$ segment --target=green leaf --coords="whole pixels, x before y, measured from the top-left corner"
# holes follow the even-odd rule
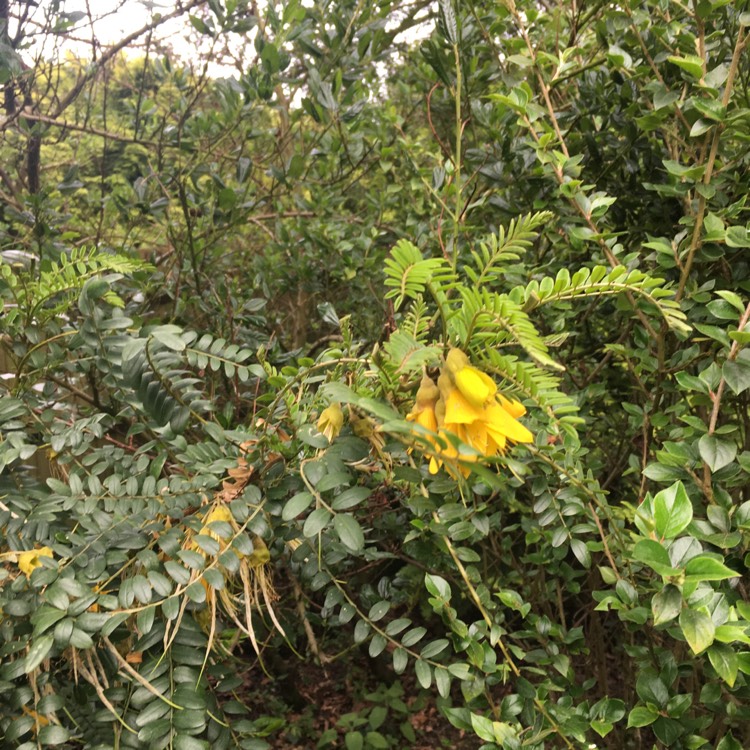
[[[197,738],[187,734],[179,734],[174,737],[173,746],[174,750],[209,750],[210,746],[208,742]]]
[[[368,613],[368,619],[373,622],[376,622],[384,617],[390,609],[390,602],[383,600],[374,604],[370,609]]]
[[[721,740],[716,747],[716,750],[744,750],[742,746],[738,741],[734,739],[732,732],[730,731]]]
[[[37,636],[68,615],[65,611],[43,604],[32,614],[30,620],[34,627],[34,632]]]
[[[432,680],[432,671],[429,664],[421,659],[418,659],[415,663],[415,671],[417,679],[420,684],[424,689],[428,689],[430,687]]]
[[[720,440],[713,435],[704,434],[699,441],[699,451],[702,459],[708,465],[712,472],[718,471],[733,462],[737,453],[737,447],[735,443]]]
[[[384,706],[374,706],[368,718],[368,723],[371,729],[376,730],[384,723],[388,715],[388,709]]]
[[[636,707],[629,713],[627,728],[638,728],[651,725],[658,717],[658,713],[647,707]]]
[[[693,124],[690,131],[689,136],[694,138],[702,135],[709,131],[716,124],[708,120],[699,117]]]
[[[24,665],[24,671],[27,674],[36,669],[47,656],[52,648],[54,641],[54,634],[47,634],[34,640],[25,658]]]
[[[636,691],[639,697],[646,702],[654,704],[661,708],[665,707],[669,698],[669,692],[663,680],[655,673],[651,671],[645,671],[639,675],[636,681]]]
[[[152,330],[151,335],[155,339],[168,348],[174,351],[179,352],[183,351],[186,347],[186,342],[176,333],[180,330],[175,326],[162,326]]]
[[[385,750],[391,746],[388,740],[383,735],[378,732],[372,731],[368,731],[365,738],[369,747],[375,750]]]
[[[750,247],[750,234],[745,226],[733,226],[726,229],[725,242],[729,247],[742,248]]]
[[[189,19],[192,26],[199,32],[203,34],[210,34],[211,30],[210,29],[203,19],[195,15],[190,14]]]
[[[733,361],[729,360],[725,361],[722,367],[722,375],[733,392],[738,395],[750,386],[750,362],[743,359],[739,359]]]
[[[750,646],[750,622],[746,621],[736,622],[728,622],[722,625],[716,627],[715,640],[724,643],[741,642]]]
[[[665,540],[678,536],[690,523],[693,517],[693,507],[681,481],[677,481],[668,488],[657,493],[653,501],[655,527],[658,535]]]
[[[683,609],[680,615],[679,622],[681,629],[690,647],[695,654],[699,654],[709,647],[714,642],[715,632],[715,627],[713,622],[709,616],[703,612],[691,609]]]
[[[733,687],[738,673],[739,663],[737,655],[731,646],[721,643],[716,643],[708,649],[709,659],[712,665],[721,678],[731,687]]]
[[[370,632],[371,628],[369,623],[364,620],[359,620],[355,626],[354,635],[354,639],[355,643],[360,643],[364,641],[368,636]]]
[[[282,520],[289,521],[295,518],[307,509],[314,500],[313,495],[308,492],[304,491],[296,494],[284,505],[282,512]]]
[[[449,601],[451,597],[451,591],[450,586],[446,580],[440,576],[429,574],[425,574],[425,585],[429,593],[433,596]]]
[[[583,567],[588,568],[591,566],[592,558],[586,543],[580,539],[572,539],[570,543],[571,550],[578,561]]]
[[[451,676],[447,669],[441,668],[436,668],[434,673],[436,686],[441,697],[447,698],[450,693]]]
[[[479,738],[486,741],[494,743],[495,739],[493,724],[491,720],[480,715],[473,713],[471,715],[471,721],[472,727]]]
[[[650,567],[656,572],[664,576],[673,576],[677,575],[681,572],[672,566],[669,554],[662,544],[655,540],[647,539],[642,539],[633,547],[633,558],[638,561],[644,563]]]
[[[654,625],[658,626],[670,621],[679,615],[682,608],[682,595],[679,589],[674,584],[668,584],[652,598],[652,611],[654,619]]]
[[[41,728],[38,735],[39,743],[45,746],[52,746],[64,744],[70,739],[70,732],[65,728],[59,725],[54,724],[50,724]]]
[[[674,56],[669,56],[668,60],[679,67],[696,80],[702,79],[703,73],[704,60],[700,57],[693,55],[687,55],[682,57]]]
[[[384,651],[389,641],[383,636],[379,634],[375,634],[370,643],[369,649],[369,653],[370,657],[375,658]]]
[[[306,520],[302,530],[305,537],[313,537],[323,530],[327,525],[331,518],[331,513],[325,508],[316,508]]]
[[[740,315],[744,312],[745,307],[740,296],[732,291],[726,290],[720,290],[715,293],[722,298],[736,309]]]
[[[692,703],[693,697],[691,694],[678,694],[672,696],[667,703],[667,713],[670,718],[679,718],[689,708]]]
[[[396,674],[402,674],[406,667],[408,662],[408,653],[402,648],[396,648],[393,652],[393,669]]]
[[[372,491],[370,488],[356,486],[345,490],[335,497],[331,505],[335,511],[341,511],[350,509],[357,506],[364,500],[371,495]]]
[[[696,581],[713,581],[726,579],[740,576],[740,574],[730,569],[720,561],[708,555],[698,555],[688,561],[685,568],[686,578]]]
[[[354,552],[360,552],[364,547],[364,535],[360,526],[356,519],[350,514],[338,514],[334,517],[333,524],[334,528],[342,543],[347,547]]]
[[[612,730],[614,728],[612,723],[604,721],[598,720],[592,720],[590,723],[591,728],[602,738],[607,736]]]
[[[681,722],[671,719],[663,717],[659,717],[651,727],[658,740],[666,747],[671,747],[684,732]]]
[[[364,746],[364,738],[361,732],[357,731],[348,731],[344,738],[346,750],[362,750]]]

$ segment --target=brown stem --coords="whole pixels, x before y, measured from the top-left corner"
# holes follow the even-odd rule
[[[684,294],[696,252],[701,247],[701,233],[706,210],[706,199],[702,193],[699,197],[698,210],[696,216],[690,247],[684,265],[675,299],[679,301]],[[740,57],[749,37],[744,35],[744,27],[740,27],[729,70],[722,99],[722,105],[725,110],[730,101],[734,80],[738,71]],[[721,134],[724,127],[719,123],[714,129],[712,142],[702,182],[705,187],[710,184],[715,164]]]

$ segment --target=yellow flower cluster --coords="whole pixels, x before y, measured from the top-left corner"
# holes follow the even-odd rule
[[[413,408],[407,418],[437,435],[441,440],[434,439],[429,441],[434,449],[430,462],[430,473],[435,474],[443,464],[454,476],[456,468],[463,476],[468,476],[470,469],[462,464],[476,462],[480,456],[490,457],[504,452],[508,442],[528,443],[533,441],[532,433],[516,420],[526,412],[523,405],[500,394],[494,381],[485,373],[472,366],[464,352],[454,348],[448,354],[436,384],[427,374],[422,379]],[[447,437],[452,436],[473,449],[472,453],[460,452]]]

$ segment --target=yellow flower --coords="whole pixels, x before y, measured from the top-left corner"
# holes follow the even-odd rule
[[[476,453],[460,452],[451,442],[450,437],[458,438],[463,443],[469,445],[469,441],[466,436],[464,426],[458,424],[454,430],[440,429],[438,434],[445,446],[444,448],[436,443],[436,453],[430,458],[429,470],[430,474],[436,474],[444,463],[449,474],[456,477],[456,470],[466,478],[471,470],[464,464],[477,462],[480,456]]]
[[[335,402],[322,411],[317,423],[317,430],[327,437],[330,443],[338,435],[343,425],[344,416],[339,403]]]
[[[496,443],[502,441],[502,450],[506,439],[513,442],[528,443],[533,442],[533,435],[529,430],[517,421],[512,412],[496,401],[486,407],[485,411],[486,417],[486,427],[491,436],[496,437]],[[522,407],[517,401],[510,403]]]
[[[437,432],[441,439],[433,442],[434,451],[430,461],[430,472],[435,474],[444,463],[450,474],[468,476],[470,469],[464,464],[476,462],[480,456],[491,457],[504,452],[509,442],[526,443],[533,441],[533,434],[516,419],[526,413],[523,405],[498,393],[496,384],[487,374],[470,365],[467,356],[456,348],[448,353],[436,386],[429,378],[423,379],[415,406],[407,418]],[[450,437],[472,449],[472,452],[460,451]]]
[[[17,553],[17,563],[18,567],[28,578],[36,568],[41,567],[42,563],[39,558],[44,557],[53,558],[53,552],[51,548],[46,546],[38,549]]]
[[[481,407],[497,393],[497,387],[493,380],[485,373],[470,365],[467,356],[460,350],[454,348],[450,350],[446,358],[446,367],[454,383],[466,400],[476,407]]]

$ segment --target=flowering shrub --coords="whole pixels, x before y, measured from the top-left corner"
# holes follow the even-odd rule
[[[380,749],[419,743],[412,707],[425,704],[473,748],[739,749],[750,745],[749,437],[750,342],[746,53],[750,19],[739,5],[720,1],[453,5],[441,0],[432,32],[387,81],[368,79],[398,35],[385,8],[314,3],[269,7],[253,48],[259,62],[235,81],[190,85],[186,71],[145,63],[136,96],[128,79],[118,90],[120,136],[94,88],[81,123],[50,140],[62,120],[34,119],[34,106],[6,119],[8,164],[26,164],[14,147],[61,149],[68,137],[95,138],[101,175],[76,164],[37,193],[0,175],[8,204],[0,217],[3,375],[0,408],[0,733],[4,747],[263,748],[296,744]],[[301,664],[385,674],[370,706],[340,716],[319,736],[302,738],[268,696],[274,684],[294,694]],[[211,2],[192,27],[211,41],[248,31],[248,4]],[[114,246],[169,239],[150,264]],[[3,69],[6,100],[32,80],[10,65]],[[121,172],[109,174],[112,143],[123,145]],[[98,246],[71,249],[70,242],[95,235]],[[68,100],[30,89],[38,104]],[[140,141],[161,138],[156,160]],[[71,83],[73,99],[90,78]]]

